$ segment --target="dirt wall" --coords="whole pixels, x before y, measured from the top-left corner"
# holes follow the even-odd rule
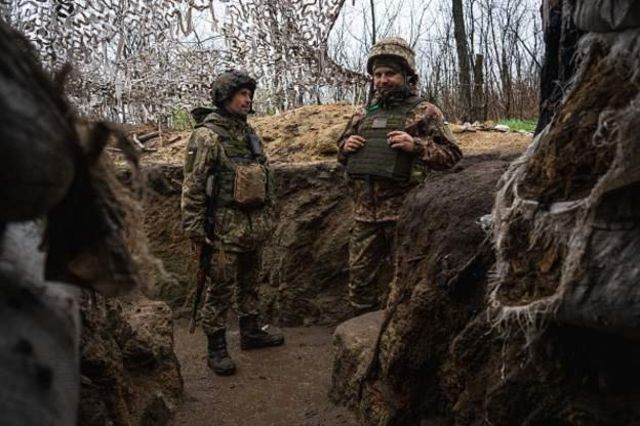
[[[640,363],[638,274],[640,214],[638,202],[638,101],[639,29],[619,33],[589,34],[582,39],[579,69],[549,125],[539,134],[525,154],[505,168],[505,164],[489,172],[490,162],[470,166],[458,174],[447,174],[415,195],[406,205],[399,224],[400,246],[397,273],[392,286],[391,308],[386,311],[373,363],[363,380],[358,409],[363,424],[548,425],[603,425],[634,424],[640,422]],[[491,211],[490,245],[477,222],[481,211]]]
[[[277,186],[275,216],[277,226],[264,248],[261,287],[261,310],[269,321],[282,325],[295,325],[333,322],[345,316],[347,306],[345,300],[348,275],[347,260],[348,235],[351,224],[351,204],[342,175],[342,169],[335,161],[280,164],[274,166]],[[149,236],[151,251],[163,261],[167,279],[158,281],[155,294],[185,314],[189,310],[197,265],[180,224],[180,197],[182,177],[182,167],[165,165],[148,170],[148,183],[151,190],[145,203],[146,227]]]

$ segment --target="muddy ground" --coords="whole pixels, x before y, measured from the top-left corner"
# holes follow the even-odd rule
[[[230,330],[228,337],[231,354],[237,365],[236,375],[225,377],[217,376],[206,367],[206,338],[199,329],[194,335],[188,333],[186,321],[178,321],[175,328],[175,349],[182,367],[182,373],[185,384],[183,404],[177,409],[171,425],[212,425],[225,426],[246,425],[261,426],[284,425],[327,426],[349,426],[357,424],[354,415],[345,408],[333,405],[327,398],[330,384],[332,363],[332,339],[333,327],[317,326],[282,329],[287,339],[286,344],[281,347],[250,351],[239,351],[239,333],[237,327]]]

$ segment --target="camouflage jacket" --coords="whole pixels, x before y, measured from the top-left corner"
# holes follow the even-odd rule
[[[211,187],[216,188],[220,171],[234,169],[236,163],[229,158],[228,151],[233,151],[235,155],[242,154],[250,155],[250,149],[247,140],[248,135],[254,133],[253,129],[242,119],[231,116],[220,109],[215,109],[198,124],[211,123],[226,130],[231,137],[223,143],[220,136],[208,127],[197,127],[190,136],[185,157],[184,174],[181,203],[183,229],[190,238],[203,238],[206,234],[205,228],[207,208],[207,177],[213,175]],[[242,209],[230,206],[216,206],[216,189],[210,189],[213,199],[213,213],[209,219],[213,221],[214,234],[209,236],[219,248],[229,251],[243,252],[257,249],[272,231],[272,223],[269,205],[249,209]],[[255,160],[263,164],[267,171],[269,204],[273,202],[273,174],[263,153],[263,155]]]
[[[408,113],[404,130],[412,136],[416,144],[415,154],[417,157],[415,178],[406,183],[400,183],[389,180],[377,180],[370,183],[363,180],[349,179],[349,183],[354,201],[354,212],[355,220],[366,222],[396,221],[401,207],[407,193],[424,179],[424,172],[429,169],[434,170],[442,170],[450,168],[462,158],[462,153],[456,143],[452,133],[445,123],[443,114],[436,106],[423,100]],[[339,150],[338,159],[341,163],[346,164],[347,156],[342,149],[346,140],[350,136],[358,133],[360,125],[368,110],[362,106],[352,117],[338,142]],[[375,99],[370,108],[395,108],[401,100],[383,103]]]

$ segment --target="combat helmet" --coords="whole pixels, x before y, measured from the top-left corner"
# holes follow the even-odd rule
[[[415,54],[413,50],[405,40],[399,37],[383,38],[373,45],[369,52],[367,60],[367,71],[371,76],[373,73],[373,64],[375,59],[383,57],[393,57],[401,60],[407,71],[407,75],[416,75],[417,73],[416,69]]]
[[[252,93],[252,97],[257,85],[256,80],[251,77],[246,73],[242,71],[233,69],[229,69],[219,74],[212,86],[210,94],[212,99],[213,104],[222,107],[225,101],[230,98],[239,90],[243,88],[248,88]]]

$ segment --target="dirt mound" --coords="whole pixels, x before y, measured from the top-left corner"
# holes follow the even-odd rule
[[[251,121],[266,144],[269,157],[273,162],[294,162],[324,160],[335,157],[337,150],[336,143],[351,116],[356,110],[355,106],[342,104],[320,105],[310,105],[289,111],[277,116],[254,117]]]
[[[502,158],[507,158],[522,153],[531,143],[532,137],[530,136],[517,133],[504,133],[492,131],[480,131],[473,133],[469,132],[459,133],[454,133],[457,142],[465,156],[471,155],[490,154],[496,155]]]
[[[482,304],[482,297],[486,282],[486,274],[492,263],[487,234],[482,226],[481,218],[491,213],[497,181],[510,163],[479,156],[464,159],[456,170],[432,175],[424,186],[406,201],[398,225],[398,269],[393,280],[375,364],[365,377],[362,399],[355,404],[361,407],[362,424],[417,424],[423,413],[440,414],[449,411],[441,391],[442,383],[450,380],[447,372],[442,371],[452,341]],[[435,417],[432,424],[447,424],[446,420]],[[354,402],[345,400],[350,406]]]
[[[357,110],[356,106],[346,104],[307,105],[276,115],[250,117],[250,121],[264,141],[266,150],[271,162],[304,162],[335,159],[337,151],[336,143],[351,116]],[[157,128],[150,126],[138,126],[126,129],[130,135],[147,135],[158,134],[143,144],[148,151],[142,153],[142,164],[182,164],[185,148],[190,131],[163,130],[160,134]],[[521,153],[531,142],[531,136],[515,133],[504,133],[491,131],[455,133],[455,136],[464,154],[471,155],[486,153],[509,155]],[[460,126],[451,125],[454,129]]]
[[[640,60],[639,29],[619,34],[588,35],[582,42],[582,63],[554,118],[523,155],[502,175],[492,215],[480,218],[492,206],[495,184],[506,164],[483,162],[430,181],[405,204],[398,227],[400,246],[390,300],[373,364],[365,378],[358,406],[362,424],[543,425],[599,425],[638,424],[640,417],[637,401],[640,396],[639,280],[640,231],[638,123],[638,76],[627,71],[636,69]],[[622,76],[632,79],[633,85],[620,86]]]
[[[356,108],[351,105],[339,104],[305,106],[276,115],[260,116],[251,116],[249,121],[263,139],[269,159],[273,162],[296,162],[325,160],[335,158],[337,151],[336,142]],[[184,151],[190,131],[163,130],[162,134],[158,134],[144,143],[145,150],[142,156],[142,164],[182,164]],[[158,129],[151,126],[138,126],[127,129],[130,135],[151,135],[156,133]]]

